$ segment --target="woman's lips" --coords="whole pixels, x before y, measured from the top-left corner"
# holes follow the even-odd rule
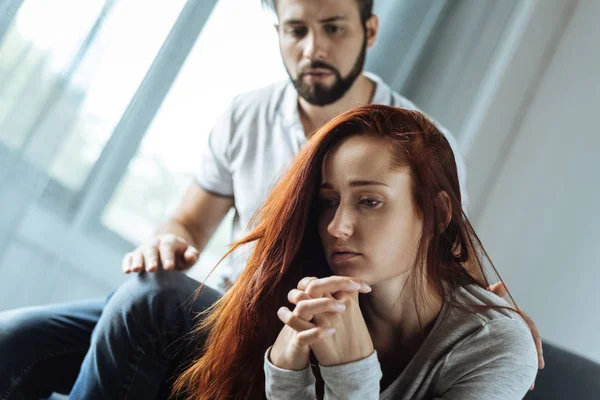
[[[361,255],[360,253],[348,252],[334,252],[331,258],[332,263],[336,264],[345,262],[353,259]]]

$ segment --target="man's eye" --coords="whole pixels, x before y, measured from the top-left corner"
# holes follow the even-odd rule
[[[288,30],[288,33],[297,38],[299,38],[305,36],[307,32],[307,29],[304,27],[297,27]]]
[[[342,31],[342,28],[336,25],[326,25],[326,27],[325,28],[328,33],[333,34],[338,33]]]

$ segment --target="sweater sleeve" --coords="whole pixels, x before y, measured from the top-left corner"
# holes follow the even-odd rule
[[[272,364],[269,359],[271,347],[266,352],[264,358],[265,386],[265,391],[267,399],[282,400],[288,399],[293,400],[312,400],[316,399],[315,378],[309,365],[305,369],[298,371],[281,369]]]
[[[371,356],[351,363],[329,367],[319,366],[325,385],[325,400],[344,399],[379,400],[381,370],[376,351]],[[265,354],[264,362],[265,378],[265,390],[267,399],[312,400],[316,399],[315,379],[310,366],[300,371],[284,370],[273,365],[269,359],[270,347]]]
[[[518,319],[503,318],[489,322],[455,348],[447,357],[441,379],[435,391],[435,399],[442,400],[469,400],[473,399],[500,400],[511,400],[522,399],[535,379],[537,372],[537,352],[530,332],[524,322]]]
[[[344,399],[379,400],[380,382],[382,375],[381,368],[377,357],[377,353],[373,352],[371,355],[361,360],[346,364],[328,367],[320,366],[320,370],[325,384],[325,400]]]

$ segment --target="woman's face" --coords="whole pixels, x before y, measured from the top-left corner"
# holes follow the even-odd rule
[[[334,147],[324,160],[322,168],[322,182],[319,192],[320,204],[319,233],[328,263],[334,274],[359,278],[373,285],[406,272],[412,267],[422,228],[422,220],[417,215],[411,196],[411,179],[408,171],[393,166],[391,153],[384,141],[373,137],[352,136]]]

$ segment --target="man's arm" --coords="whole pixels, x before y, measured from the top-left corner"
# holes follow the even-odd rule
[[[196,263],[198,257],[229,210],[233,205],[233,198],[213,194],[205,190],[194,180],[189,186],[182,200],[170,218],[159,226],[153,238],[147,241],[131,252],[125,255],[122,266],[125,273],[145,271],[152,272],[157,271],[159,260],[165,270],[173,269],[184,270],[188,269]]]

